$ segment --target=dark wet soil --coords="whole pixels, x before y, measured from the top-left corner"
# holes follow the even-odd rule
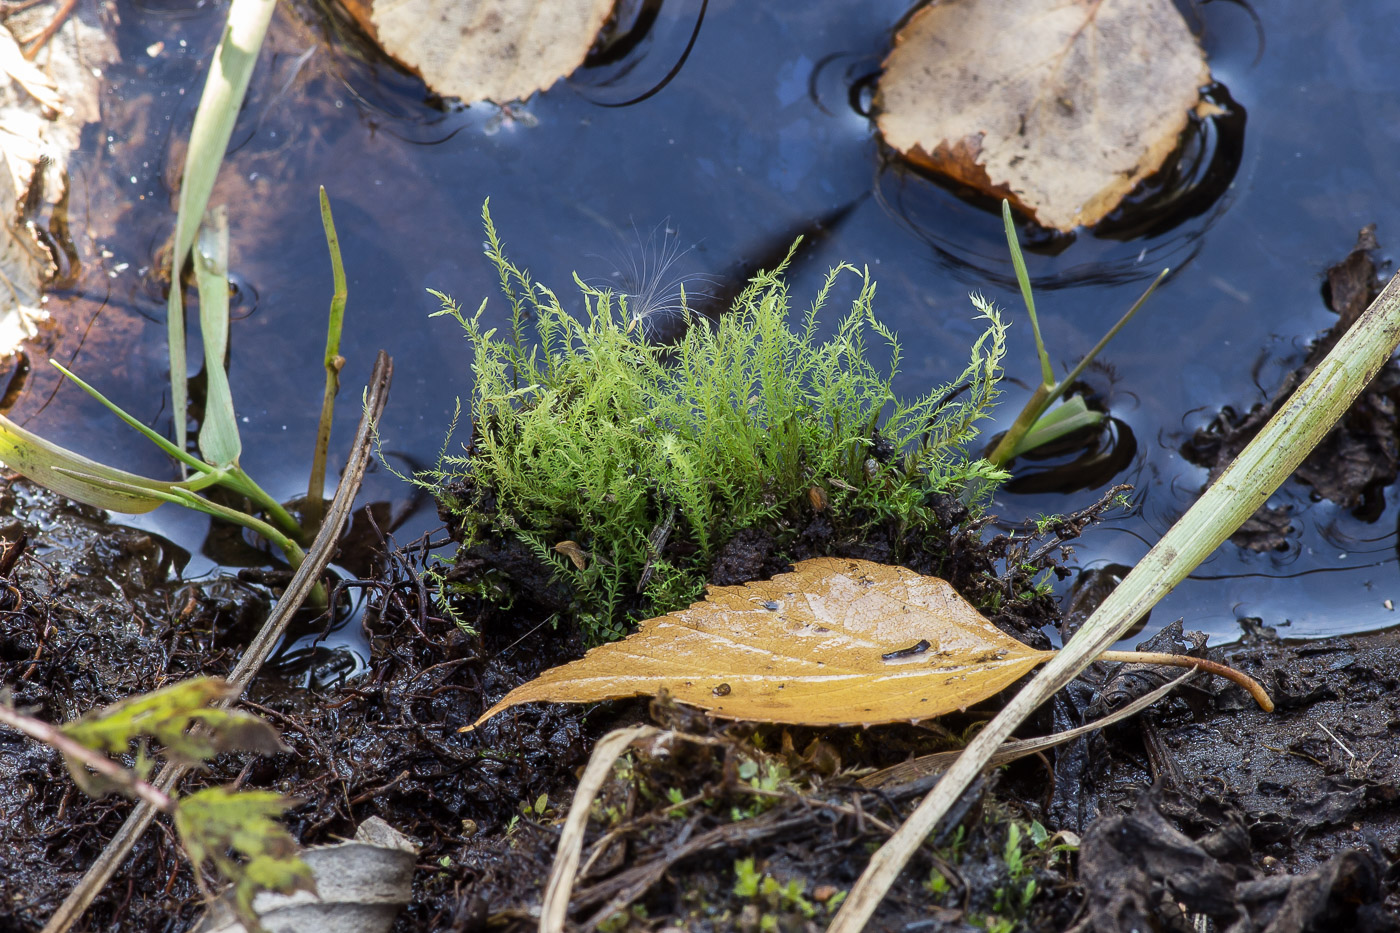
[[[1294,644],[1281,643],[1266,631],[1226,653],[1231,662],[1263,682],[1279,707],[1265,714],[1234,689],[1188,688],[1179,699],[1138,719],[1136,741],[1122,741],[1113,733],[1087,742],[1077,790],[1059,810],[1062,823],[1086,828],[1079,869],[1088,903],[1079,929],[1109,931],[1132,928],[1178,929],[1194,914],[1206,914],[1219,930],[1399,930],[1400,893],[1392,866],[1400,849],[1400,809],[1397,794],[1400,637],[1394,633]],[[1164,912],[1180,914],[1180,920],[1162,921]]]
[[[439,616],[418,576],[430,545],[422,540],[381,559],[375,577],[358,582],[372,606],[362,622],[372,655],[367,675],[330,691],[293,688],[265,674],[246,704],[278,726],[292,751],[269,758],[225,757],[190,783],[231,782],[277,789],[302,800],[287,821],[304,845],[333,841],[378,815],[421,845],[412,903],[398,916],[396,931],[531,929],[577,779],[599,736],[619,726],[652,721],[673,733],[626,755],[595,805],[570,914],[576,930],[806,930],[823,928],[873,851],[918,802],[922,787],[895,784],[874,792],[857,783],[862,774],[961,743],[996,706],[918,726],[820,730],[716,723],[664,701],[514,708],[467,735],[457,731],[513,686],[583,650],[577,635],[540,626],[547,607],[522,600],[499,617],[476,606],[482,636],[468,636]],[[1270,688],[1280,711],[1261,714],[1238,688],[1199,679],[1129,723],[994,772],[908,868],[872,923],[875,930],[1174,930],[1287,931],[1395,928],[1400,892],[1391,864],[1399,852],[1400,637],[1386,635],[1289,645],[1262,627],[1228,656]],[[53,721],[194,673],[225,672],[267,609],[269,594],[249,583],[179,584],[163,544],[16,482],[0,499],[30,546],[10,569],[0,624],[0,661],[16,702]],[[0,929],[37,929],[119,826],[129,804],[79,795],[52,751],[6,734],[0,742]],[[150,831],[86,918],[87,929],[185,929],[201,911],[197,888],[169,831]],[[943,572],[983,599],[1007,585],[985,571],[1050,561],[1091,519],[1084,513],[1047,530],[1048,539],[993,537],[965,522],[938,552]],[[1026,729],[1036,735],[1077,723],[1150,685],[1142,672],[1103,669],[1070,687]],[[758,528],[727,548],[720,569],[732,582],[770,573],[785,554]],[[997,621],[1024,636],[1058,620],[1049,599],[1010,600]],[[822,536],[814,519],[796,556],[857,546]],[[894,542],[876,538],[859,556],[887,556]],[[1200,650],[1199,641],[1169,628],[1178,650]]]

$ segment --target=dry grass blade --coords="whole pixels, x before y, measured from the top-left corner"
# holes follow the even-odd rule
[[[1198,671],[1192,670],[1156,689],[1109,715],[1089,723],[1047,736],[1005,742],[991,758],[990,765],[995,767],[1055,746],[1129,718],[1144,710],[1196,675]],[[875,772],[858,779],[859,786],[893,792],[943,772],[963,753],[961,749],[925,755]]]
[[[374,432],[385,405],[394,365],[386,353],[379,352],[367,391],[365,407],[340,484],[321,529],[281,599],[228,678],[240,695],[256,674],[282,636],[293,615],[319,583],[319,577],[331,560],[373,451]],[[64,933],[76,923],[98,892],[108,883],[156,814],[154,809],[145,803],[138,804],[89,870],[47,922],[41,933]],[[169,793],[188,769],[168,765],[152,783],[163,793]]]
[[[829,929],[829,933],[856,933],[865,927],[889,888],[913,854],[1017,726],[1107,648],[1219,546],[1275,491],[1324,437],[1390,357],[1400,339],[1400,276],[1396,276],[1240,455],[1106,599],[1059,654],[979,734],[899,830],[872,858]]]
[[[612,731],[597,743],[576,789],[570,811],[562,831],[555,860],[543,899],[539,928],[542,933],[563,933],[570,897],[580,860],[584,836],[593,801],[611,773],[614,762],[637,740],[661,735],[662,730],[645,724]]]

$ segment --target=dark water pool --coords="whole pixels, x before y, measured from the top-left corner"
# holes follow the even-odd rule
[[[232,383],[245,434],[243,465],[277,496],[290,499],[302,485],[319,402],[321,340],[330,280],[315,202],[318,184],[330,190],[351,280],[344,354],[348,360],[334,448],[343,452],[358,412],[358,387],[380,346],[394,354],[398,370],[383,431],[387,448],[409,465],[433,460],[457,396],[470,392],[469,364],[454,324],[426,317],[436,306],[424,288],[446,290],[471,308],[496,288],[480,251],[479,208],[486,197],[512,255],[565,295],[572,271],[605,282],[649,239],[678,229],[682,269],[726,284],[774,258],[802,231],[811,243],[792,276],[795,296],[810,295],[830,264],[869,265],[879,282],[877,311],[903,338],[908,359],[899,384],[912,394],[957,373],[976,329],[967,292],[981,289],[1012,312],[1010,373],[1035,377],[1031,337],[1012,287],[998,215],[888,161],[859,104],[908,2],[769,4],[710,0],[688,59],[665,88],[636,104],[679,61],[701,8],[698,0],[665,0],[649,33],[618,62],[600,63],[513,110],[439,108],[417,82],[354,52],[314,9],[278,12],[215,198],[231,204],[232,264],[242,289],[232,335]],[[1175,452],[1183,438],[1224,406],[1257,402],[1332,317],[1318,298],[1324,269],[1347,253],[1361,225],[1376,222],[1384,256],[1400,238],[1400,20],[1387,0],[1278,0],[1255,8],[1218,0],[1193,7],[1228,116],[1201,132],[1169,192],[1107,233],[1049,240],[1028,261],[1039,286],[1042,323],[1057,368],[1077,360],[1164,264],[1177,270],[1147,309],[1110,348],[1092,382],[1137,441],[1136,455],[1114,476],[1073,494],[1000,495],[994,508],[1008,523],[1085,505],[1113,480],[1134,483],[1139,510],[1093,531],[1077,549],[1081,566],[1132,565],[1196,497],[1205,475]],[[169,429],[162,294],[152,259],[174,223],[171,188],[224,5],[120,3],[122,62],[105,75],[105,127],[90,129],[73,173],[72,230],[83,265],[77,286],[50,301],[63,330],[54,353],[157,428]],[[1400,601],[1394,489],[1382,517],[1368,524],[1293,487],[1282,494],[1300,510],[1288,551],[1259,555],[1226,545],[1152,615],[1231,639],[1247,615],[1302,637],[1371,629],[1400,622],[1384,601]],[[11,416],[79,449],[152,474],[170,469],[165,459],[38,368]],[[207,572],[203,518],[166,507],[145,522],[196,554],[188,572]],[[368,479],[364,498],[409,502],[402,484],[382,470]],[[1008,423],[1025,392],[1009,384],[1001,416]],[[433,524],[430,507],[409,519],[409,530]]]

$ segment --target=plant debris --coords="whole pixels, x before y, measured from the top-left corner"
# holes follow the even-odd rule
[[[466,105],[486,100],[505,104],[547,89],[582,64],[614,7],[613,0],[357,0],[339,0],[359,25],[392,57],[417,74],[439,95],[458,98]]]
[[[1294,473],[1294,478],[1310,487],[1315,495],[1351,510],[1360,519],[1374,522],[1385,508],[1385,487],[1395,483],[1400,464],[1400,365],[1393,358],[1385,364],[1327,437],[1314,449]],[[1243,414],[1228,406],[1180,447],[1188,461],[1210,469],[1210,483],[1259,431],[1378,295],[1383,283],[1372,255],[1378,248],[1374,224],[1362,229],[1349,256],[1327,270],[1324,297],[1339,321],[1313,343],[1301,365],[1289,372],[1267,402],[1259,403]],[[1293,528],[1290,506],[1264,504],[1231,538],[1237,545],[1259,551],[1287,549]]]
[[[640,631],[618,642],[595,647],[582,659],[549,671],[511,692],[482,715],[476,725],[517,704],[538,701],[578,703],[664,693],[723,718],[811,725],[871,724],[932,719],[987,699],[1055,654],[1033,649],[1001,632],[942,579],[920,575],[900,567],[853,559],[819,558],[800,562],[792,572],[740,587],[710,588],[705,600],[679,612],[643,622]],[[1171,652],[1141,656],[1138,666],[1176,662]],[[1257,685],[1247,685],[1266,708],[1273,706]]]
[[[898,33],[879,82],[877,123],[885,141],[909,159],[997,199],[1006,198],[1045,227],[1067,232],[1102,220],[1142,181],[1156,172],[1175,149],[1211,77],[1202,50],[1171,0],[1102,0],[1092,3],[1065,3],[1058,0],[963,0],[922,6]]]

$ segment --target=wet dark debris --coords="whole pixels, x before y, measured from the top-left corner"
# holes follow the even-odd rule
[[[1158,918],[1139,929],[1190,930],[1196,914],[1209,917],[1214,929],[1246,933],[1268,931],[1396,930],[1400,899],[1392,866],[1400,852],[1400,755],[1393,740],[1400,727],[1400,636],[1384,634],[1291,645],[1265,639],[1227,651],[1228,660],[1263,682],[1279,706],[1275,714],[1261,712],[1237,687],[1198,681],[1138,720],[1135,739],[1113,730],[1077,750],[1069,746],[1057,767],[1058,825],[1080,826],[1086,834],[1080,869],[1089,907],[1077,931],[1115,931]]]
[[[995,706],[920,724],[831,730],[718,722],[667,701],[516,707],[468,733],[458,731],[515,685],[584,651],[577,633],[548,625],[551,597],[496,608],[467,600],[459,608],[482,634],[467,634],[442,616],[420,575],[435,542],[398,547],[385,538],[373,578],[347,582],[370,600],[362,625],[371,656],[367,674],[332,689],[294,687],[265,672],[246,703],[279,728],[292,751],[269,758],[226,756],[194,780],[274,788],[302,800],[287,822],[305,845],[336,841],[369,816],[380,816],[422,846],[412,902],[397,919],[395,930],[531,930],[581,768],[601,735],[621,725],[652,721],[676,737],[628,752],[596,802],[569,916],[576,930],[818,930],[824,928],[869,856],[918,803],[923,786],[861,787],[858,775],[963,743]],[[1014,929],[1095,931],[1190,929],[1200,916],[1233,933],[1394,929],[1400,832],[1394,735],[1400,731],[1400,640],[1385,636],[1288,647],[1261,629],[1233,658],[1269,686],[1281,712],[1263,715],[1238,688],[1199,678],[1142,718],[989,774],[908,868],[875,917],[870,929],[974,931],[1005,919]],[[66,536],[77,569],[64,570],[19,504],[42,494],[17,486],[12,507],[35,541],[0,587],[0,663],[18,701],[55,720],[192,673],[226,671],[268,604],[262,588],[227,580],[196,587],[178,582],[160,541],[95,520],[91,546]],[[75,792],[54,753],[23,740],[0,735],[0,928],[36,929],[117,829],[129,806],[118,799],[90,801]],[[999,599],[998,624],[1025,637],[1056,621],[1053,601],[1028,595],[1031,567],[1049,568],[1112,498],[1057,522],[1039,539],[985,533],[955,502],[940,503],[952,533],[937,549],[910,547],[890,533],[859,544],[864,554],[903,551],[922,572],[940,572],[985,604]],[[184,929],[200,911],[197,890],[170,832],[152,830],[88,916],[92,929]],[[1070,726],[1156,686],[1159,670],[1099,664],[1027,727],[1030,735]],[[851,548],[816,510],[795,534],[749,533],[725,551],[732,582],[785,570],[782,561]],[[1208,649],[1177,623],[1153,639],[1151,649],[1200,654]],[[1027,576],[997,576],[1008,564]]]
[[[1384,489],[1395,482],[1400,464],[1400,419],[1396,418],[1400,400],[1400,365],[1393,358],[1383,367],[1334,428],[1296,470],[1293,478],[1309,487],[1315,498],[1331,500],[1366,521],[1375,521],[1386,507]],[[1346,258],[1327,270],[1323,298],[1339,320],[1313,343],[1301,365],[1289,372],[1267,402],[1256,404],[1245,413],[1228,406],[1180,447],[1187,461],[1209,468],[1212,483],[1321,361],[1379,293],[1384,284],[1372,255],[1379,249],[1373,224],[1360,231],[1356,244]],[[1264,504],[1231,538],[1238,546],[1260,551],[1287,549],[1294,528],[1289,506]]]

